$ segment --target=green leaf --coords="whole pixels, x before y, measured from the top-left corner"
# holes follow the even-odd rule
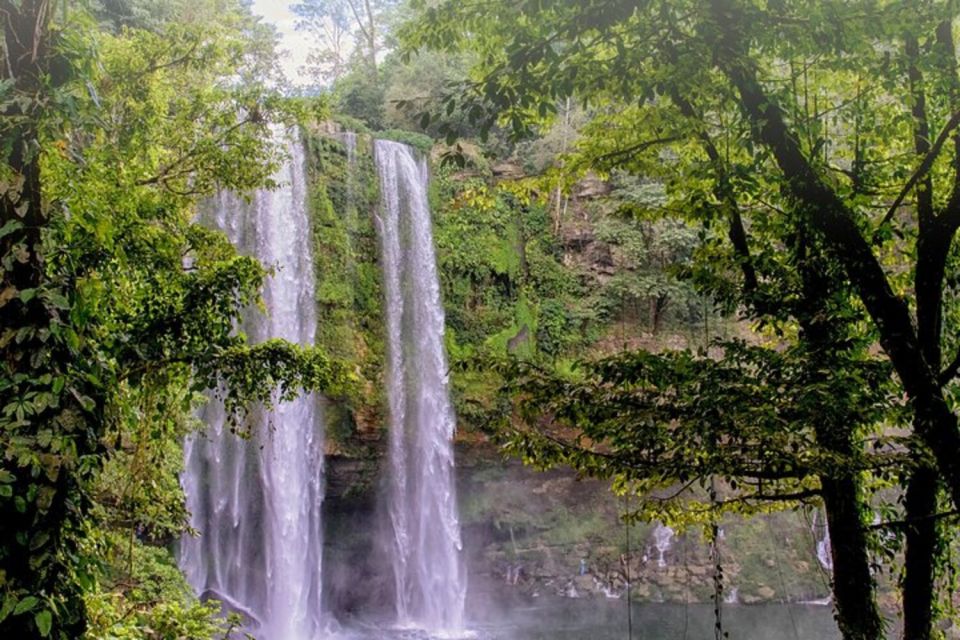
[[[30,542],[30,548],[32,552],[46,545],[50,538],[49,532],[44,531],[39,533],[32,538]]]
[[[18,602],[13,611],[13,615],[20,615],[30,611],[39,603],[39,599],[34,596],[27,596]]]
[[[66,310],[70,308],[70,303],[67,297],[57,291],[50,291],[46,296],[48,300],[54,307],[62,310]]]
[[[2,607],[0,607],[0,622],[7,618],[14,609],[16,602],[16,597],[9,593],[5,599],[4,599]]]
[[[0,228],[0,239],[19,229],[23,227],[23,225],[20,221],[16,220],[10,220]]]
[[[50,610],[43,610],[35,615],[34,620],[39,631],[42,637],[49,637],[52,627],[52,614]]]

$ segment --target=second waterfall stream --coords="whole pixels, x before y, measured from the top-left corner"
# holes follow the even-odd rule
[[[388,547],[394,574],[398,623],[436,633],[455,634],[463,631],[466,584],[455,483],[453,441],[455,418],[449,395],[448,369],[444,345],[444,312],[441,301],[428,197],[429,175],[426,160],[405,144],[377,139],[374,150],[381,191],[381,213],[378,221],[384,277],[388,342],[388,394],[390,423],[388,512],[392,537]]]

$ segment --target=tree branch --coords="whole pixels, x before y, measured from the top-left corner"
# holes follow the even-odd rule
[[[751,501],[781,501],[802,502],[813,499],[817,499],[821,497],[822,493],[820,489],[809,489],[790,493],[784,493],[762,494],[758,493],[746,495],[735,498],[726,499],[718,502],[721,506],[729,504],[748,503]]]
[[[154,63],[149,65],[135,75],[136,80],[145,76],[167,68],[178,66],[187,62],[193,55],[199,46],[199,41],[194,41],[190,47],[183,55],[163,63]]]
[[[957,73],[956,49],[953,36],[953,19],[945,19],[937,27],[935,45],[935,60],[940,63],[940,69],[947,83],[949,104],[951,110],[960,110],[960,78]],[[954,175],[954,189],[951,199],[951,203],[955,203],[960,196],[960,131],[954,133],[953,137],[955,153],[953,165]]]
[[[921,517],[913,518],[906,518],[898,520],[883,522],[867,526],[867,530],[878,530],[894,528],[903,528],[919,522],[949,518],[960,516],[960,510],[949,510],[951,511],[941,512]]]
[[[631,145],[628,147],[597,156],[596,160],[609,166],[615,163],[622,158],[630,156],[644,151],[652,147],[675,142],[682,139],[681,136],[668,136],[666,137],[648,140]]]
[[[878,226],[877,230],[889,223],[911,190],[915,188],[918,182],[925,177],[939,155],[945,142],[949,137],[952,131],[960,125],[960,110],[952,115],[923,159],[920,164],[899,193]]]
[[[752,259],[746,232],[742,219],[740,207],[732,186],[722,157],[709,134],[704,129],[699,129],[697,135],[717,175],[717,180],[713,194],[724,204],[729,224],[728,235],[744,276],[744,287],[748,295],[757,291],[758,281]],[[695,122],[701,121],[692,104],[675,91],[672,97],[683,115]]]
[[[952,381],[955,376],[960,372],[960,349],[958,352],[949,364],[938,376],[938,381],[941,385],[945,385]]]
[[[173,161],[162,167],[158,173],[151,177],[138,180],[134,184],[137,186],[146,186],[164,183],[171,179],[190,173],[194,169],[190,168],[179,171],[175,174],[171,173],[177,168],[196,157],[200,153],[199,145],[194,145],[193,147]],[[244,126],[253,122],[254,118],[248,117],[225,129],[215,141],[217,145],[222,144],[230,135]]]
[[[803,153],[796,135],[787,125],[778,103],[764,91],[757,76],[757,68],[746,44],[738,38],[742,30],[736,21],[742,17],[729,0],[712,0],[712,10],[718,26],[715,47],[718,66],[738,92],[741,109],[750,123],[754,138],[770,150],[786,181],[786,188],[798,205],[798,213],[824,237],[877,327],[882,347],[890,359],[908,395],[914,404],[917,428],[925,442],[935,453],[939,469],[950,489],[954,504],[960,509],[960,433],[955,415],[945,401],[936,374],[925,358],[906,302],[894,292],[883,268],[858,227],[854,214],[836,192],[823,181]]]

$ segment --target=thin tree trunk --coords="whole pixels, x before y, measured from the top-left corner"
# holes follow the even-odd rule
[[[367,21],[367,27],[368,43],[371,69],[375,77],[378,69],[377,54],[377,47],[376,40],[377,36],[376,27],[375,16],[369,0],[364,0],[364,4]]]

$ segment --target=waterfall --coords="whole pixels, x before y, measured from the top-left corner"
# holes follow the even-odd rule
[[[345,131],[343,134],[343,140],[348,162],[348,165],[351,169],[355,164],[356,160],[357,138],[356,132],[350,131]]]
[[[208,429],[185,442],[186,466],[182,479],[193,526],[201,536],[186,536],[181,543],[179,562],[192,586],[201,594],[223,601],[228,608],[241,611],[251,618],[250,628],[263,640],[313,640],[321,629],[321,593],[323,470],[323,421],[321,400],[313,395],[278,405],[273,411],[255,410],[248,418],[253,437],[245,441],[229,431],[222,404],[212,399],[201,414]],[[253,343],[276,337],[307,345],[313,344],[316,325],[311,235],[306,206],[306,184],[303,149],[296,132],[276,133],[289,148],[289,157],[273,178],[280,186],[276,191],[257,191],[249,202],[229,192],[216,196],[206,217],[210,225],[224,231],[241,253],[256,257],[276,271],[266,281],[263,294],[267,315],[251,308],[241,325]]]
[[[828,523],[825,516],[821,525],[818,521],[819,519],[819,510],[814,510],[811,526],[812,531],[816,544],[816,554],[818,561],[825,570],[829,571],[833,571],[833,562]]]
[[[357,134],[352,131],[344,131],[341,135],[346,154],[347,164],[347,171],[345,179],[346,185],[346,209],[345,213],[348,217],[348,230],[352,233],[356,233],[356,212],[355,199],[356,185],[357,145]]]
[[[658,553],[658,558],[657,563],[659,568],[665,568],[667,563],[664,555],[670,550],[675,533],[673,529],[659,522],[653,531],[654,545]]]
[[[726,604],[739,604],[739,591],[738,587],[734,586],[724,595],[723,602]]]
[[[431,631],[456,632],[463,629],[466,587],[456,498],[452,441],[456,424],[448,392],[448,373],[443,341],[444,325],[427,193],[428,171],[425,159],[418,159],[410,146],[378,139],[375,143],[375,159],[381,186],[382,202],[379,229],[381,235],[388,341],[388,378],[390,479],[388,509],[392,533],[389,549],[394,572],[398,623]]]

